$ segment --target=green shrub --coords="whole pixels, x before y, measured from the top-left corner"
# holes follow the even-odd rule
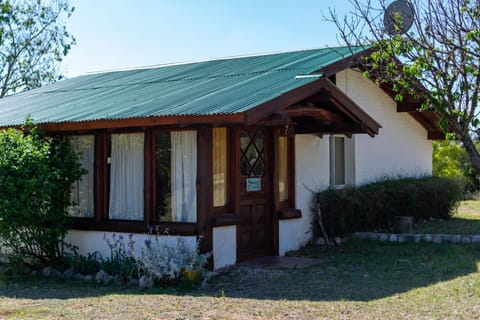
[[[356,231],[367,231],[392,228],[393,216],[412,216],[416,219],[438,218],[447,219],[454,213],[462,192],[459,183],[452,179],[433,177],[417,178],[385,179],[381,181],[360,186],[341,189],[328,189],[314,194],[314,215],[313,228],[314,236],[319,236],[317,207],[321,209],[323,223],[328,236],[332,237],[348,235]]]
[[[70,188],[73,182],[80,178],[83,171],[79,165],[77,156],[72,149],[69,143],[63,137],[42,137],[36,128],[27,119],[27,124],[22,130],[10,129],[0,130],[0,247],[8,248],[11,261],[20,261],[26,258],[37,260],[43,263],[55,265],[62,262],[64,245],[63,240],[68,229],[69,219],[66,210],[70,203],[71,192]]]
[[[87,255],[83,255],[79,254],[75,249],[71,252],[66,252],[64,258],[66,267],[73,269],[74,272],[85,275],[92,275],[97,273],[101,268],[101,262],[100,264],[101,257],[99,253],[97,252],[88,253]]]

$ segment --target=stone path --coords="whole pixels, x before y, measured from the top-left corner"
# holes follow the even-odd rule
[[[404,234],[388,233],[366,232],[357,232],[353,234],[353,237],[360,239],[364,239],[381,241],[398,242],[402,243],[404,242],[421,243],[419,242],[436,243],[440,244],[443,243],[461,243],[463,244],[480,243],[480,235],[461,235],[439,234]]]

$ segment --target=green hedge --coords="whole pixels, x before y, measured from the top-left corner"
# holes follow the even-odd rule
[[[348,235],[356,231],[367,231],[391,229],[393,217],[398,215],[402,216],[412,216],[416,219],[438,218],[447,219],[454,213],[461,196],[461,187],[455,180],[436,177],[385,179],[380,181],[356,187],[350,187],[343,189],[335,189],[331,188],[314,194],[313,216],[313,229],[315,237],[320,235],[318,221],[317,206],[321,209],[323,223],[327,233],[331,237]]]

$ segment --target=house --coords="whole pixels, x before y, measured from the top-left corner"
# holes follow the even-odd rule
[[[79,247],[82,253],[108,250],[102,239],[112,233],[133,233],[138,245],[149,229],[182,236],[189,245],[194,245],[197,238],[202,237],[202,251],[212,251],[215,268],[256,257],[268,255],[282,255],[307,243],[310,238],[310,211],[311,189],[360,184],[391,174],[413,175],[431,173],[431,139],[442,138],[437,115],[430,111],[418,112],[420,103],[408,96],[401,102],[395,102],[390,88],[378,85],[362,76],[358,57],[364,52],[359,48],[336,47],[212,60],[85,75],[5,98],[0,100],[0,127],[19,126],[28,114],[48,132],[68,135],[77,151],[83,155],[82,164],[89,172],[72,189],[77,206],[70,208],[76,222],[66,239]]]

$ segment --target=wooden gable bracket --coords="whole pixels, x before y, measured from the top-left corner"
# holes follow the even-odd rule
[[[349,136],[353,134],[358,134],[367,132],[367,129],[359,123],[348,122],[344,122],[335,124],[324,124],[320,125],[313,123],[302,124],[299,128],[297,121],[295,124],[295,133],[307,133],[319,135],[328,134],[341,134]]]
[[[295,106],[288,109],[282,110],[277,112],[277,114],[284,114],[289,115],[287,116],[291,118],[300,117],[310,117],[320,119],[330,123],[338,123],[346,120],[340,115],[331,111],[327,110],[323,108],[313,106],[311,107]]]
[[[364,111],[351,99],[339,89],[336,85],[326,78],[322,78],[322,87],[327,91],[331,92],[332,96],[330,100],[340,111],[351,119],[355,122],[360,123],[365,127],[366,133],[373,137],[376,134],[378,134],[379,130],[382,126],[372,118]]]
[[[283,126],[292,124],[292,120],[287,113],[275,113],[270,116],[258,122],[257,124],[263,126]]]
[[[354,133],[366,133],[373,137],[377,134],[382,126],[372,118],[344,93],[332,82],[326,78],[321,78],[296,89],[285,93],[278,97],[261,104],[245,112],[245,125],[249,125],[258,124],[265,120],[269,119],[272,115],[287,114],[288,118],[297,117],[310,117],[325,120],[331,123],[337,123],[348,122],[349,119],[366,129],[361,132],[351,132]],[[329,101],[340,113],[336,113],[326,109],[307,106],[292,108],[295,105],[322,91],[328,92]]]

